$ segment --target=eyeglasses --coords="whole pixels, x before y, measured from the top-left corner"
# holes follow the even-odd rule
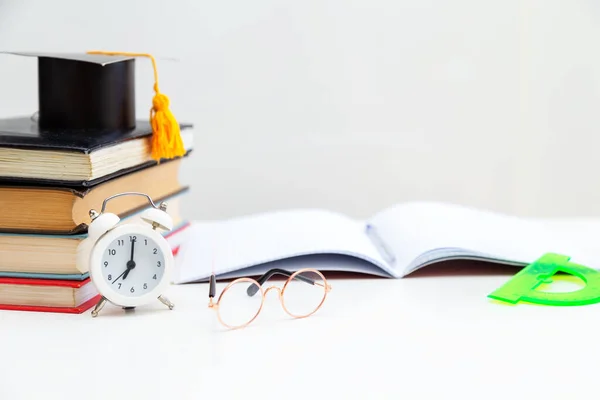
[[[209,297],[209,303],[208,307],[216,311],[218,319],[225,327],[232,329],[243,328],[254,321],[262,309],[266,295],[270,290],[278,291],[279,299],[286,313],[294,318],[304,318],[313,314],[321,308],[331,288],[322,273],[314,269],[302,269],[292,273],[282,269],[271,269],[256,280],[246,277],[236,279],[228,284],[221,293],[217,301],[213,302],[216,292],[216,279],[214,274],[210,276]],[[262,288],[266,281],[275,275],[282,275],[288,277],[282,288],[271,286],[266,289]]]

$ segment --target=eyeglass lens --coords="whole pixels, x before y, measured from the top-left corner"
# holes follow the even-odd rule
[[[316,311],[321,305],[325,298],[326,294],[326,286],[322,276],[314,271],[300,271],[294,274],[283,290],[283,300],[284,306],[288,313],[296,317],[304,317],[309,315]]]
[[[219,303],[219,316],[222,322],[230,327],[234,328],[243,326],[247,324],[255,318],[259,311],[262,303],[262,296],[260,290],[252,296],[248,295],[247,290],[249,286],[253,285],[252,281],[248,280],[240,280],[235,282],[224,291]]]

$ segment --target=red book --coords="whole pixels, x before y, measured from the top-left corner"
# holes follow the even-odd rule
[[[95,287],[89,278],[82,281],[20,278],[0,278],[0,310],[12,310],[69,313],[82,313],[94,306],[99,301],[100,297]]]

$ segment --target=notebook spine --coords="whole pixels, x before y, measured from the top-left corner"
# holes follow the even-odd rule
[[[382,239],[377,230],[373,225],[367,224],[366,229],[366,233],[369,238],[376,248],[382,257],[389,265],[393,265],[396,261],[393,253]]]

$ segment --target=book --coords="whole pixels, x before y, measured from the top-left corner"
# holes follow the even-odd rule
[[[9,278],[0,278],[0,310],[36,311],[80,314],[93,306],[99,301],[100,297],[95,287],[89,278],[82,281]]]
[[[342,271],[391,278],[402,278],[426,266],[448,260],[478,260],[521,268],[548,252],[569,255],[574,262],[600,269],[600,254],[597,249],[597,239],[600,235],[600,218],[525,218],[454,204],[434,202],[409,202],[393,205],[362,221],[332,211],[316,209],[281,210],[214,221],[192,221],[186,240],[180,247],[174,282],[179,284],[206,281],[213,272],[219,280],[264,274],[276,261],[279,267],[293,270],[306,265],[324,271]]]
[[[85,264],[77,262],[81,244],[88,234],[72,235],[22,235],[0,234],[0,277],[36,278],[40,279],[83,280],[89,276],[88,271],[84,268]],[[170,232],[161,232],[172,249],[174,255],[177,254],[187,228],[191,225],[186,221],[179,221]],[[125,219],[123,223],[133,222]],[[34,251],[30,251],[33,247]]]
[[[151,141],[152,129],[148,121],[137,121],[135,128],[115,130],[110,129],[96,130],[92,134],[80,129],[44,129],[29,118],[22,117],[0,119],[0,182],[29,182],[36,185],[43,184],[83,187],[93,186],[114,177],[124,175],[157,164],[151,157]],[[180,124],[181,135],[187,153],[193,150],[193,124]]]
[[[85,232],[89,221],[89,209],[101,209],[103,200],[112,195],[123,192],[141,192],[147,194],[156,202],[185,190],[178,178],[181,164],[185,158],[178,158],[121,176],[106,181],[90,187],[75,187],[0,184],[0,232],[56,234],[73,234]],[[149,205],[147,199],[140,196],[125,196],[113,200],[107,204],[106,211],[111,212],[123,217]]]

